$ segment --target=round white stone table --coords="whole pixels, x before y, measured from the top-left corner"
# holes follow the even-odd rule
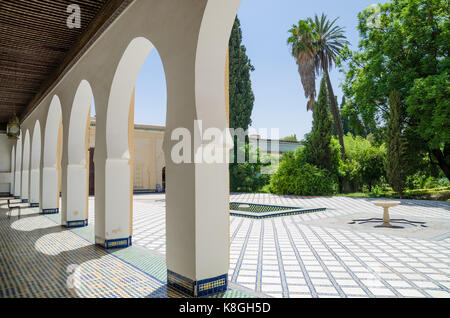
[[[386,227],[390,228],[393,227],[390,223],[389,208],[392,207],[398,206],[400,203],[399,201],[373,201],[372,203],[376,206],[383,207],[384,211],[383,218],[383,224],[379,227]]]

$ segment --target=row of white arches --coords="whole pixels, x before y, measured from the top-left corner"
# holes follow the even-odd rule
[[[196,119],[202,121],[204,130],[214,127],[222,131],[227,127],[225,85],[226,56],[229,38],[240,0],[198,0],[195,6],[186,1],[172,0],[147,0],[133,2],[76,64],[23,122],[21,136],[13,149],[14,165],[14,195],[33,204],[39,204],[41,212],[61,212],[62,225],[69,226],[87,226],[88,196],[88,171],[86,134],[89,123],[91,101],[95,100],[96,117],[95,146],[95,243],[108,247],[130,245],[132,236],[133,186],[132,154],[133,140],[130,129],[133,125],[131,104],[135,82],[147,57],[155,45],[159,52],[165,73],[167,94],[166,128],[163,145],[167,170],[166,207],[166,260],[168,270],[195,282],[225,275],[228,271],[229,257],[228,164],[175,163],[170,156],[171,147],[178,141],[171,141],[171,132],[178,128],[186,128],[194,136]]]
[[[14,195],[35,206],[40,205],[43,211],[57,212],[59,210],[60,174],[61,155],[63,144],[63,132],[62,107],[59,97],[55,95],[52,99],[48,112],[44,133],[44,148],[41,150],[41,126],[39,120],[35,122],[33,131],[27,130],[21,133],[16,145],[12,149],[15,171],[13,175]],[[118,65],[111,88],[108,110],[115,110],[107,112],[106,129],[108,159],[126,161],[127,165],[130,158],[128,131],[134,119],[130,118],[130,108],[123,105],[129,106],[133,94],[134,84],[147,57],[154,47],[146,38],[140,37],[131,41]],[[73,101],[68,128],[67,151],[68,155],[67,168],[67,193],[76,194],[76,198],[68,194],[69,205],[85,201],[87,185],[87,136],[92,104],[94,97],[91,86],[87,80],[82,80],[78,86]],[[43,157],[41,175],[41,152]],[[42,182],[39,181],[42,174]],[[42,185],[42,193],[39,193]]]

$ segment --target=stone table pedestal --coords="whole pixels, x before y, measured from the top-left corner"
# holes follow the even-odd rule
[[[372,203],[376,206],[383,207],[384,211],[383,218],[383,224],[379,227],[385,227],[390,228],[394,227],[390,224],[390,222],[389,208],[392,207],[398,206],[400,203],[399,201],[373,201]]]

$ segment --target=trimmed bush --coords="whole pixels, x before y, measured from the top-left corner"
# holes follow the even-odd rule
[[[331,175],[327,170],[319,168],[306,162],[303,152],[303,147],[294,153],[290,152],[283,155],[280,161],[279,170],[271,177],[270,189],[274,194],[291,195],[331,195],[335,193],[337,186]]]

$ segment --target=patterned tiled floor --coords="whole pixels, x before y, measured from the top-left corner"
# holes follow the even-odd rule
[[[230,217],[230,277],[232,288],[224,297],[262,295],[277,297],[450,297],[450,202],[417,201],[405,200],[400,206],[391,210],[391,217],[427,222],[429,229],[399,231],[389,229],[372,229],[362,226],[350,226],[347,221],[361,216],[380,217],[381,212],[366,199],[335,198],[312,198],[258,194],[238,194],[230,196],[232,201],[307,207],[326,207],[328,211],[263,220]],[[94,201],[90,200],[90,227],[66,232],[58,226],[60,216],[46,217],[31,214],[19,221],[8,221],[0,209],[0,270],[0,297],[15,295],[47,297],[61,296],[104,297],[167,297],[164,256],[165,252],[165,201],[162,195],[135,196],[133,248],[107,253],[91,244],[93,239]],[[65,287],[72,278],[74,287],[71,291]],[[49,272],[57,279],[47,280]],[[42,270],[36,272],[34,266]]]
[[[231,196],[231,201],[306,207],[327,207],[327,211],[323,212],[261,220],[257,220],[235,217],[230,217],[230,230],[231,236],[229,276],[232,282],[274,297],[450,297],[450,202],[440,202],[403,200],[401,206],[391,210],[391,217],[431,222],[443,227],[444,235],[437,235],[432,240],[419,239],[388,229],[376,229],[371,231],[360,227],[353,229],[349,226],[321,226],[319,222],[346,218],[361,218],[361,216],[381,217],[380,208],[375,207],[368,199],[356,199],[340,197],[326,198],[312,198],[258,194],[236,194]],[[136,196],[134,208],[134,244],[165,254],[165,203],[162,197]],[[411,236],[421,236],[416,231]]]
[[[0,199],[0,298],[32,297],[36,298],[73,297],[105,297],[109,298],[124,297],[150,297],[154,298],[167,297],[185,297],[185,295],[167,288],[167,276],[164,256],[140,247],[133,247],[107,252],[93,244],[93,226],[71,230],[64,229],[59,225],[60,215],[46,216],[39,215],[37,208],[23,208],[21,220],[17,218],[15,211],[10,220],[6,215],[5,202]],[[241,287],[233,285],[227,292],[216,295],[215,297],[255,297],[256,293],[246,291]]]

